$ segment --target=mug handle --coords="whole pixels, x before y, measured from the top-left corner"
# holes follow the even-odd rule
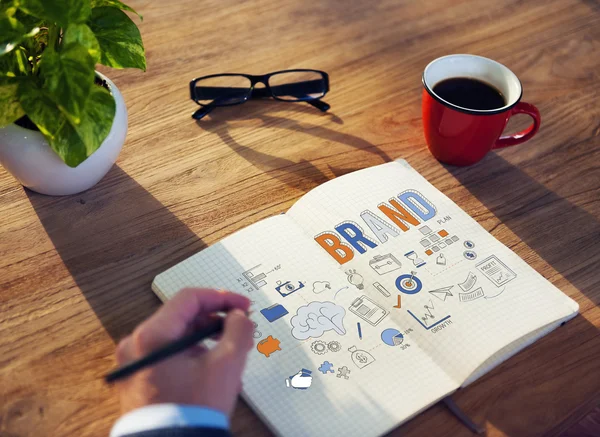
[[[533,123],[526,129],[517,133],[500,137],[492,148],[493,149],[497,149],[517,145],[527,141],[535,135],[539,129],[541,122],[541,118],[539,110],[534,105],[524,102],[520,102],[512,108],[510,116],[517,114],[526,114],[533,118]]]

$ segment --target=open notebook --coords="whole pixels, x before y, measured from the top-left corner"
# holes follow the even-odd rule
[[[578,306],[489,233],[402,160],[351,173],[328,182],[306,194],[286,214],[265,219],[230,236],[157,276],[151,287],[162,300],[170,299],[183,287],[198,286],[232,290],[248,296],[252,301],[256,346],[250,354],[243,379],[245,399],[277,434],[287,436],[377,436],[385,433],[458,389],[467,385],[576,314]]]

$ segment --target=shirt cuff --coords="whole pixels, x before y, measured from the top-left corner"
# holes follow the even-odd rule
[[[110,433],[110,437],[121,437],[130,434],[164,428],[181,427],[193,427],[229,429],[228,419],[226,415],[220,411],[204,407],[187,405],[169,404],[156,404],[147,406],[131,411],[120,418],[114,425]]]

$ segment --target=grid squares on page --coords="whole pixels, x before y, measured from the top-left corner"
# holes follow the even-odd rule
[[[282,350],[267,358],[254,350],[250,353],[244,377],[244,396],[259,412],[277,433],[284,435],[320,435],[319,430],[327,429],[330,436],[355,436],[383,434],[436,399],[454,390],[453,383],[421,354],[405,355],[406,370],[400,379],[394,376],[398,349],[379,349],[371,370],[356,368],[347,349],[355,344],[366,350],[371,350],[380,342],[377,338],[359,344],[355,330],[357,318],[347,312],[345,321],[346,335],[338,337],[329,331],[319,338],[326,341],[337,340],[342,344],[342,350],[334,354],[330,352],[328,358],[335,366],[336,370],[346,365],[351,371],[349,380],[333,375],[323,375],[317,371],[325,357],[311,353],[310,344],[314,339],[299,341],[291,336],[289,322],[268,324],[256,313],[251,316],[257,323],[263,339],[270,334],[281,340]],[[258,259],[267,264],[281,262],[286,275],[292,274],[307,280],[327,279],[336,290],[347,284],[345,276],[338,271],[335,264],[327,260],[299,230],[292,232],[296,225],[281,219],[269,219],[226,239],[157,277],[156,282],[165,295],[172,296],[181,286],[219,284],[230,287],[237,287],[237,277],[242,270],[256,265]],[[284,380],[302,368],[311,368],[315,379],[314,385],[306,393],[286,388]],[[290,311],[315,299],[312,290],[302,290],[280,300]],[[272,286],[249,294],[257,310],[275,301]],[[295,247],[274,261],[273,254],[280,253],[281,247]],[[354,294],[335,300],[347,307]],[[401,394],[408,392],[415,393],[408,402]],[[358,409],[370,412],[364,417],[360,416]],[[301,422],[306,417],[310,417],[310,423]],[[270,236],[269,241],[264,238],[265,232]]]
[[[470,271],[479,273],[474,266],[489,256],[496,256],[517,272],[518,276],[506,287],[507,291],[503,297],[495,300],[484,298],[461,304],[447,304],[454,326],[436,334],[423,330],[405,311],[392,313],[395,322],[401,326],[415,326],[416,342],[460,385],[488,357],[509,344],[518,347],[517,339],[541,326],[574,315],[575,304],[516,255],[493,237],[474,220],[405,163],[394,162],[349,174],[335,180],[303,197],[288,214],[310,235],[333,230],[335,225],[353,219],[360,225],[360,213],[368,209],[377,213],[377,205],[407,190],[418,192],[437,208],[435,220],[442,218],[445,223],[426,222],[420,224],[433,228],[443,227],[461,238],[444,248],[443,253],[454,253],[457,258],[451,261],[453,268],[441,273],[427,272],[423,277],[423,291],[414,297],[403,295],[403,302],[418,302],[422,309],[424,302],[418,298],[428,291],[450,285],[460,292],[457,284],[463,282]],[[392,281],[387,283],[370,270],[366,262],[371,256],[391,253],[404,261],[403,254],[410,250],[421,251],[421,256],[428,258],[421,244],[422,234],[413,230],[379,245],[362,255],[355,254],[354,259],[342,266],[341,271],[350,268],[358,271],[370,281],[380,281],[386,289],[399,293]],[[477,259],[469,260],[464,257],[462,243],[467,238],[476,242]],[[375,293],[372,297],[388,309],[395,296],[385,297]],[[495,285],[490,282],[481,288],[494,292]],[[444,305],[431,296],[433,304]],[[479,274],[480,283],[488,279]],[[504,352],[513,353],[509,346]],[[451,220],[446,223],[445,216],[450,216]]]
[[[494,254],[518,274],[501,300],[480,299],[466,303],[450,302],[447,307],[454,325],[435,334],[423,328],[404,310],[390,313],[377,329],[362,323],[366,337],[359,343],[362,349],[375,353],[377,366],[352,370],[350,382],[341,378],[320,376],[306,393],[286,390],[282,382],[302,367],[309,367],[314,371],[323,357],[310,353],[310,341],[298,341],[290,335],[289,324],[265,324],[260,315],[253,315],[264,335],[271,334],[282,341],[282,350],[268,359],[255,352],[250,354],[244,380],[244,395],[276,432],[285,435],[320,435],[324,429],[330,436],[375,435],[382,434],[457,388],[488,358],[487,367],[502,360],[497,351],[509,356],[527,343],[524,336],[542,326],[573,314],[573,303],[511,251],[496,240],[463,211],[406,164],[390,163],[337,179],[305,195],[286,215],[267,219],[237,233],[159,276],[155,281],[156,287],[169,298],[183,286],[202,285],[231,289],[247,295],[238,282],[239,273],[257,264],[257,259],[273,264],[276,256],[283,256],[286,274],[324,279],[348,285],[345,269],[357,268],[368,282],[380,281],[388,290],[396,291],[394,283],[370,270],[367,262],[372,255],[395,251],[404,263],[411,262],[403,257],[407,249],[422,250],[419,232],[408,233],[340,267],[314,240],[313,236],[349,219],[360,222],[360,213],[366,209],[375,210],[377,204],[407,189],[416,189],[437,207],[439,216],[451,215],[452,219],[446,226],[463,241],[466,235],[475,242],[479,261]],[[452,271],[439,273],[425,266],[422,274],[424,286],[420,296],[403,299],[407,306],[422,305],[426,291],[452,283],[455,289],[478,262],[460,258],[462,253],[449,245],[444,251],[458,256],[450,264]],[[411,354],[399,353],[399,348],[383,346],[378,336],[384,326],[401,329],[412,327],[415,331],[408,337],[413,347]],[[371,290],[358,291],[352,287],[349,293],[338,297],[346,309],[356,296],[365,294],[387,309],[392,306],[391,300]],[[258,309],[276,302],[271,288],[250,293]],[[305,290],[284,298],[291,310],[309,303],[314,297]],[[360,319],[347,312],[346,318],[350,330]],[[344,338],[356,344],[356,333],[348,332]],[[347,353],[338,360],[352,368]]]

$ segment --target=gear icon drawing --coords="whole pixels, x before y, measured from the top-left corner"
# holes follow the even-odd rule
[[[336,372],[332,369],[333,365],[333,364],[328,361],[324,361],[320,367],[318,369],[321,373],[326,374],[329,372],[331,373],[335,373]]]
[[[346,365],[341,368],[338,368],[338,372],[340,372],[336,375],[338,378],[342,378],[349,379],[348,373],[349,375],[351,372]]]
[[[320,340],[315,340],[311,345],[311,350],[316,354],[317,354],[321,355],[326,353],[327,351],[327,345],[324,341]]]
[[[330,341],[327,346],[330,351],[333,352],[337,352],[341,350],[341,346],[339,342],[337,341]]]

